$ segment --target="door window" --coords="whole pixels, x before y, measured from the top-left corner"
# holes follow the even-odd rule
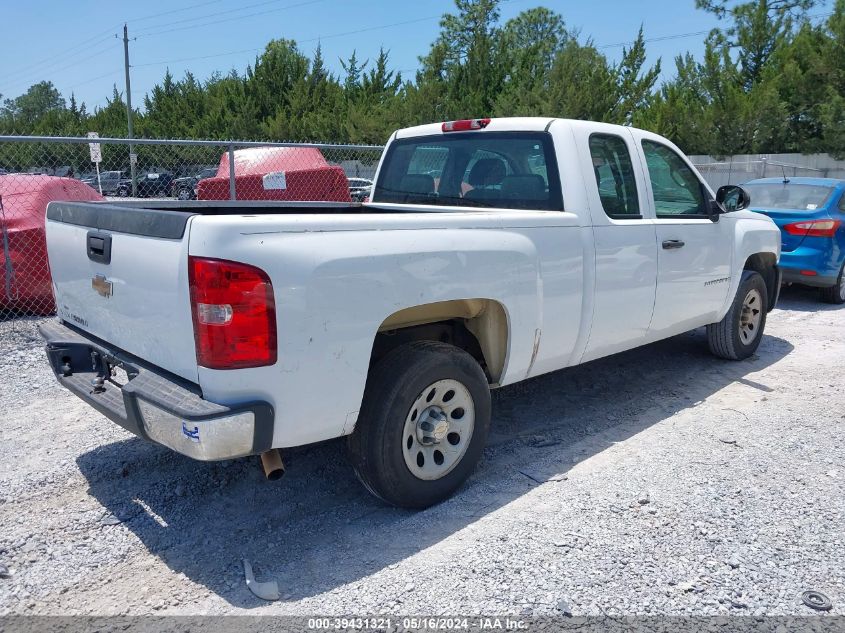
[[[662,144],[646,140],[642,144],[652,186],[656,213],[658,218],[693,217],[706,217],[706,200],[703,186],[693,171],[677,153]]]
[[[589,142],[592,162],[597,186],[603,209],[609,217],[622,219],[641,218],[635,174],[628,146],[622,138],[613,135],[595,134],[590,137]]]

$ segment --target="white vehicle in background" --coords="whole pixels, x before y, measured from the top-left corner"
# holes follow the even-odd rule
[[[366,178],[356,177],[349,177],[348,180],[350,195],[353,202],[363,202],[368,201],[372,193],[373,181]]]
[[[267,470],[280,449],[348,435],[350,460],[363,484],[385,502],[422,508],[447,498],[469,476],[482,454],[491,419],[490,390],[706,326],[710,349],[723,359],[745,359],[755,352],[780,288],[778,229],[769,218],[742,209],[749,202],[744,190],[727,186],[715,196],[686,157],[666,139],[644,131],[598,123],[540,118],[459,121],[400,130],[391,136],[377,172],[371,204],[226,202],[51,203],[48,210],[47,239],[59,319],[42,327],[49,359],[61,384],[129,431],[198,460],[219,460],[261,453]]]

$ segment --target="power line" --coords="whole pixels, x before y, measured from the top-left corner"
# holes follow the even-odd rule
[[[77,88],[79,87],[109,76],[113,76],[119,72],[113,70],[98,76],[87,79],[84,81],[76,83],[75,85],[69,88],[62,90],[62,94],[74,93]]]
[[[171,11],[159,12],[136,18],[131,18],[126,21],[129,23],[135,23],[173,14],[178,13],[213,4],[218,4],[225,0],[206,0],[206,1],[198,3],[177,9],[169,10]]]
[[[74,61],[66,65],[54,68],[45,69],[39,72],[43,74],[50,73],[56,73],[70,68],[94,58],[100,56],[114,48],[115,44],[113,42],[108,46],[98,50],[92,54]],[[18,82],[12,84],[13,89],[18,89],[24,86],[28,81],[19,80]]]
[[[297,3],[274,9],[243,15],[236,15],[236,16],[198,24],[189,24],[184,26],[155,31],[138,33],[137,37],[150,37],[158,35],[230,22],[248,18],[310,5],[326,1],[324,0],[308,0],[306,1]],[[240,11],[249,7],[240,7],[239,9],[235,9],[208,15],[201,18],[193,18],[181,22],[187,22]],[[248,6],[255,7],[277,2],[280,0],[268,0],[270,1]]]
[[[694,32],[668,35],[643,39],[644,43],[651,43],[691,37],[707,35],[713,31],[718,29],[710,29],[712,30],[698,31]],[[601,45],[596,47],[598,49],[604,49],[634,45],[636,41],[625,42]],[[834,14],[832,12],[816,14],[806,16],[808,20],[811,19],[828,17]]]
[[[678,34],[643,39],[643,43],[651,43],[676,39],[688,38],[689,37],[706,35],[710,33],[710,29],[706,31],[702,31]],[[599,49],[605,49],[619,47],[630,46],[636,43],[636,41],[630,41],[626,42],[600,45],[595,48]]]
[[[50,56],[18,68],[4,76],[5,81],[14,81],[21,77],[35,73],[56,72],[51,69],[55,64],[57,59],[61,60],[84,49],[98,44],[112,38],[114,31],[120,27],[122,23],[117,23],[107,29],[66,49],[60,51]],[[200,7],[222,2],[225,0],[206,0],[203,2],[194,4],[181,8],[163,12],[158,12],[133,19],[134,23],[185,11]],[[72,67],[65,65],[62,69]],[[83,61],[78,59],[77,63]],[[22,84],[12,84],[13,86]]]
[[[51,72],[53,67],[58,63],[62,63],[69,56],[78,53],[84,48],[90,48],[113,38],[113,33],[104,37],[96,38],[92,38],[39,63],[25,68],[20,68],[13,71],[4,76],[4,80],[15,82],[20,78],[35,73],[40,73]]]
[[[442,15],[430,16],[399,22],[338,33],[318,36],[306,39],[296,40],[297,44],[307,43],[340,37],[378,30],[427,21],[434,19],[440,19]],[[235,51],[230,51],[208,55],[159,61],[132,65],[136,67],[155,66],[181,62],[201,60],[249,52],[263,51],[266,47],[243,49]]]

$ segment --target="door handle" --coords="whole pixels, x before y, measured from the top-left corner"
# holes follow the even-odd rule
[[[670,250],[683,248],[685,246],[685,242],[681,240],[664,240],[662,244],[663,249]]]

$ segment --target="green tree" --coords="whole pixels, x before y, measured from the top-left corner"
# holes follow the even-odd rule
[[[32,130],[36,123],[46,115],[51,112],[64,110],[66,106],[65,102],[60,93],[50,81],[41,81],[31,86],[24,94],[12,99],[5,99],[0,116],[7,120],[12,126],[16,126],[20,133],[26,133]]]
[[[803,20],[809,10],[819,4],[820,0],[754,0],[737,4],[731,6],[728,0],[696,0],[697,7],[713,13],[721,19],[730,19],[732,23],[725,32],[715,31],[710,35],[716,44],[724,44],[738,51],[738,58],[743,86],[748,90],[759,81],[770,58],[788,39],[796,20]]]
[[[494,112],[495,116],[528,116],[545,114],[545,98],[549,88],[549,76],[557,54],[570,38],[562,16],[544,7],[539,7],[524,11],[506,23],[500,34],[497,45],[502,65],[505,70],[502,89],[496,98]]]
[[[604,55],[588,40],[583,46],[574,39],[570,39],[557,54],[550,73],[550,83],[546,102],[545,111],[548,116],[605,121],[610,120],[618,102],[616,74]]]
[[[423,60],[423,78],[430,72],[442,74],[445,81],[446,97],[445,109],[451,118],[471,118],[489,115],[493,110],[496,98],[504,81],[503,70],[497,43],[499,39],[499,0],[455,0],[457,14],[445,14],[440,22],[441,33],[428,55]]]
[[[347,108],[346,138],[353,143],[370,143],[379,144],[384,143],[395,128],[403,124],[399,107],[399,93],[402,86],[401,74],[389,69],[389,53],[382,48],[372,69],[363,75],[358,86],[353,95],[347,95]]]
[[[622,60],[614,69],[616,76],[616,103],[609,118],[614,123],[631,124],[636,114],[647,109],[653,100],[654,88],[661,69],[661,63],[659,59],[651,69],[644,69],[646,58],[646,52],[643,29],[641,25],[637,38],[631,47],[623,49]]]

